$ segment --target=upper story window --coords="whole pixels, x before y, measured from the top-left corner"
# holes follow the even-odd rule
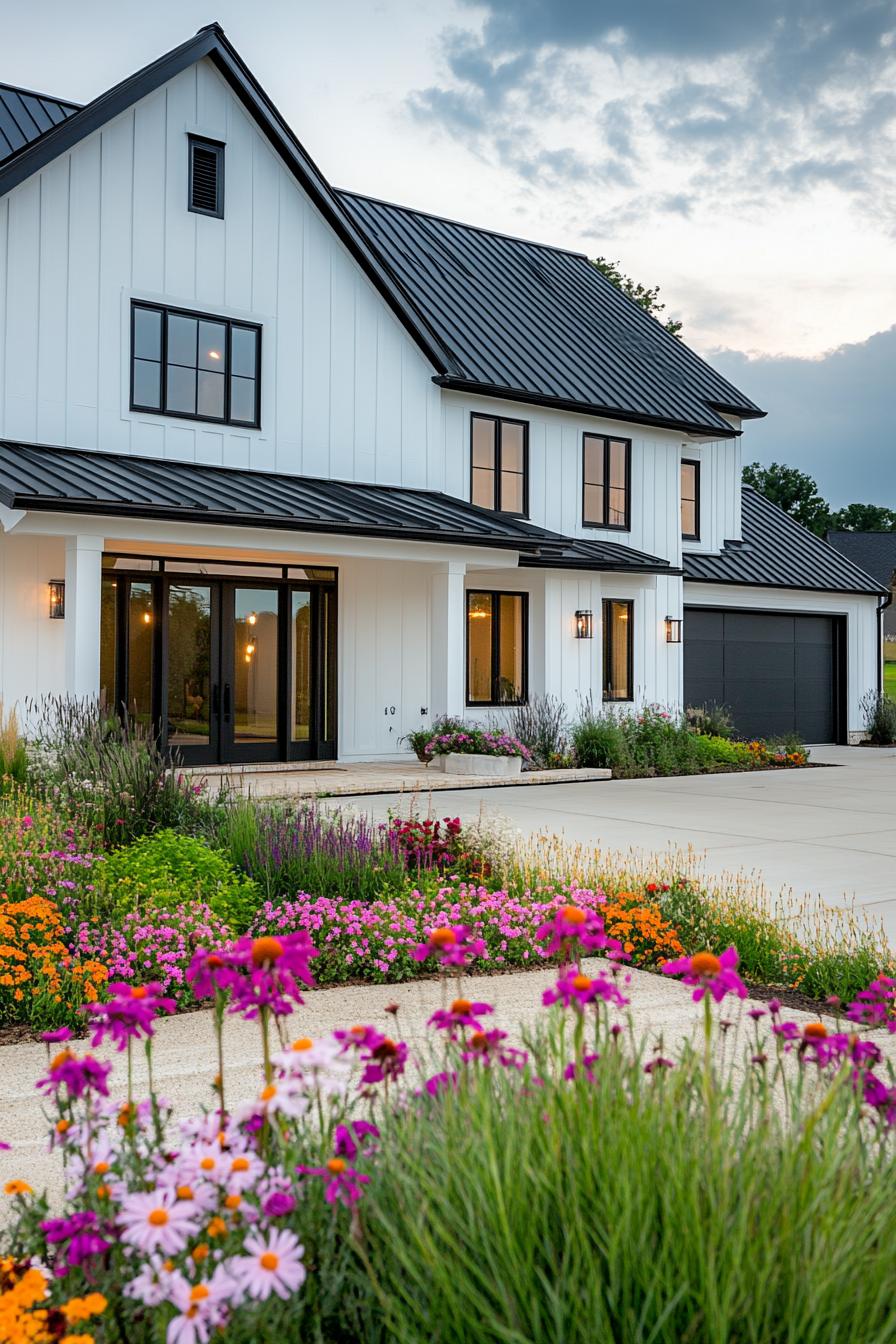
[[[527,698],[527,673],[528,595],[524,593],[477,591],[467,591],[467,678],[466,699],[469,706],[509,705],[525,703]]]
[[[224,216],[224,144],[199,138],[191,135],[188,139],[189,155],[188,209],[192,212],[219,218]]]
[[[680,479],[681,505],[681,530],[683,540],[700,540],[700,461],[683,459],[681,463]]]
[[[630,464],[631,442],[627,440],[586,433],[583,437],[583,526],[628,530],[630,526]]]
[[[257,428],[260,423],[260,327],[209,315],[136,302],[132,304],[132,352],[131,409]]]
[[[528,422],[474,414],[471,418],[471,502],[482,507],[523,517],[528,517]]]

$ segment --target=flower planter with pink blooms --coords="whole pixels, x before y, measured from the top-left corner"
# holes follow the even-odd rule
[[[520,773],[524,761],[528,762],[532,759],[529,749],[517,739],[503,732],[490,732],[472,726],[461,730],[436,734],[423,748],[425,758],[436,763],[436,767],[449,775],[476,775],[498,777],[512,777]]]
[[[517,777],[521,772],[523,760],[522,756],[499,756],[476,753],[451,752],[436,757],[435,762],[436,768],[447,774],[453,775],[493,777]]]

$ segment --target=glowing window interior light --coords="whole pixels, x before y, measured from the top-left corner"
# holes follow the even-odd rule
[[[221,353],[216,350],[208,350],[208,356],[209,358],[217,361],[221,359]]]
[[[257,622],[257,615],[255,612],[251,612],[247,619],[249,625],[254,626]]]

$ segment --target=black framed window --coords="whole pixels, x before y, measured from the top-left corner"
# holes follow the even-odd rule
[[[472,414],[471,419],[471,502],[482,507],[523,517],[528,517],[528,422],[484,415]]]
[[[189,211],[217,218],[224,218],[224,145],[219,142],[211,141],[190,135],[188,139],[189,154],[188,205]]]
[[[630,526],[630,467],[631,441],[617,438],[585,433],[583,437],[583,526],[628,530]]]
[[[681,502],[681,526],[682,538],[686,540],[700,540],[700,463],[696,460],[683,459],[681,463],[680,484]]]
[[[633,701],[633,642],[634,604],[631,600],[603,599],[602,606],[603,663],[603,701]]]
[[[467,591],[467,704],[471,706],[488,706],[526,703],[527,698],[528,662],[528,593],[476,591]]]
[[[131,352],[132,356],[131,409],[255,428],[260,426],[260,327],[211,315],[133,301],[132,310]]]

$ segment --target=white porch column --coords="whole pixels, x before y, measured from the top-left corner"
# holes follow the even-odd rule
[[[433,575],[431,587],[431,672],[430,721],[440,714],[463,716],[465,706],[465,582],[466,564],[461,561],[447,561],[440,564]]]
[[[77,535],[66,538],[65,579],[65,690],[68,695],[81,697],[98,695],[100,687],[100,617],[103,537]]]

